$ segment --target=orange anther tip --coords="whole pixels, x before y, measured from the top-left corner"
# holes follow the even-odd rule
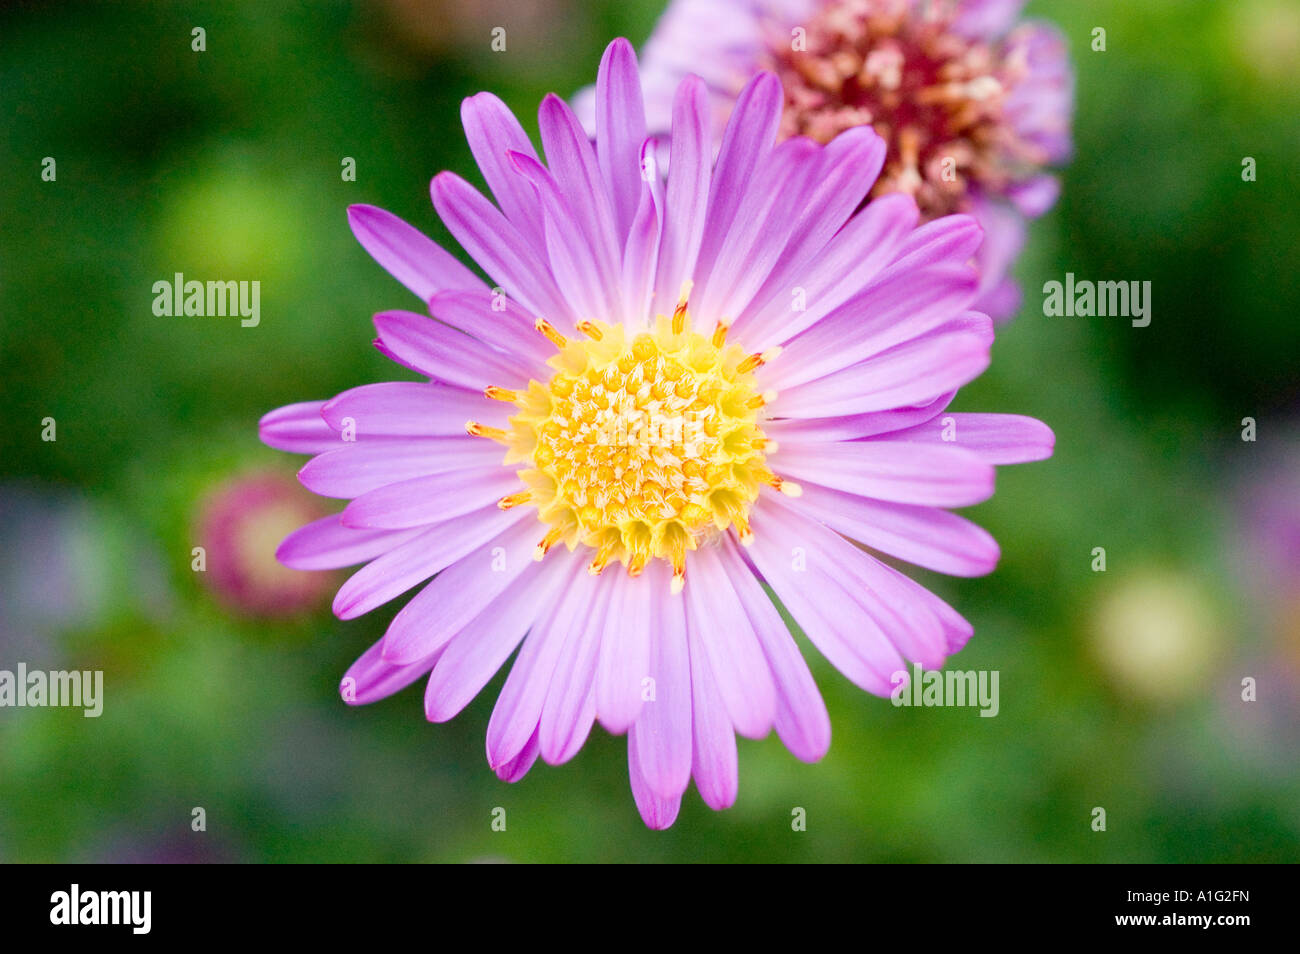
[[[541,333],[551,341],[557,348],[565,348],[568,342],[566,338],[549,322],[543,318],[538,318],[535,322],[535,329]]]

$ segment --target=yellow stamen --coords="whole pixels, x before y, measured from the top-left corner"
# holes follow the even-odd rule
[[[672,316],[672,330],[674,335],[681,335],[685,327],[689,295],[693,287],[693,283],[690,279],[682,283],[678,301]]]
[[[651,555],[647,553],[640,553],[633,556],[629,561],[627,568],[628,575],[632,578],[636,578],[641,575]]]
[[[536,546],[534,551],[533,558],[535,562],[540,562],[554,545],[557,542],[563,537],[563,530],[558,527],[553,527]]]
[[[498,508],[502,510],[508,510],[520,505],[524,504],[530,501],[532,496],[530,491],[525,490],[520,492],[515,493],[502,498],[498,502]]]
[[[612,549],[602,548],[597,554],[588,567],[588,573],[593,576],[599,576],[613,557]]]
[[[680,565],[674,562],[673,574],[670,585],[670,592],[674,595],[680,594],[684,588],[685,584],[685,568],[684,559]]]
[[[509,442],[510,438],[510,434],[499,428],[483,425],[477,422],[471,420],[466,422],[465,428],[467,433],[472,436],[485,437],[503,443]]]
[[[600,341],[603,336],[599,327],[593,322],[589,320],[582,320],[577,323],[576,327],[578,331],[596,341]]]
[[[790,497],[798,497],[802,495],[802,489],[800,485],[794,482],[778,476],[768,470],[767,472],[758,474],[761,480],[783,494]]]
[[[770,362],[780,355],[783,349],[778,346],[776,346],[761,353],[751,354],[741,362],[737,369],[738,373],[745,373],[753,370]]]
[[[535,323],[535,328],[546,337],[559,349],[563,350],[568,343],[567,339],[549,322],[543,318],[538,318]]]
[[[489,385],[484,391],[485,395],[489,398],[510,403],[517,403],[518,399],[518,395],[515,391],[493,385]]]

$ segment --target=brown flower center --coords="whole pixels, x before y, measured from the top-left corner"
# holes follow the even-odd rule
[[[903,191],[914,196],[926,220],[968,208],[971,190],[997,193],[1047,161],[1040,148],[1021,139],[1004,116],[1004,100],[1027,69],[1021,48],[1007,44],[995,45],[965,37],[953,29],[955,5],[936,2],[915,10],[907,0],[838,0],[822,7],[804,26],[791,32],[771,28],[766,66],[780,76],[787,94],[781,129],[782,138],[803,135],[825,143],[850,127],[870,124],[888,145],[887,159],[871,196]]]

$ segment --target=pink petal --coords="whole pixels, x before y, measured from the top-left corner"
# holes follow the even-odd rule
[[[1026,0],[960,0],[958,7],[958,15],[953,25],[956,29],[969,37],[986,40],[997,39],[1011,28],[1024,5]]]
[[[733,232],[732,226],[739,206],[763,161],[771,151],[779,124],[784,97],[780,82],[774,74],[760,71],[741,91],[726,127],[713,173],[706,222],[700,248],[697,275],[710,275],[722,245]]]
[[[775,729],[782,741],[797,758],[807,762],[819,761],[829,748],[831,736],[830,720],[820,693],[794,639],[778,611],[739,554],[735,542],[727,537],[720,551],[723,564],[761,646],[773,676],[776,690]]]
[[[999,324],[1003,323],[1013,317],[1020,307],[1023,297],[1020,287],[1013,278],[1005,278],[999,283],[978,295],[972,307],[982,311]]]
[[[888,440],[928,444],[948,444],[965,448],[987,463],[1001,465],[1022,463],[1047,459],[1053,454],[1056,436],[1047,425],[1033,418],[1010,414],[951,413],[939,415],[923,423],[888,434]]]
[[[898,344],[920,336],[965,312],[974,297],[977,284],[975,270],[963,263],[948,261],[916,269],[901,269],[895,264],[888,267],[858,294],[789,342],[778,360],[761,368],[763,387],[775,387],[778,392],[846,368]]]
[[[425,694],[425,715],[431,722],[445,722],[454,717],[473,699],[500,668],[541,614],[545,613],[563,581],[562,576],[536,563],[516,580],[499,599],[494,600],[447,644],[433,670]]]
[[[978,220],[969,215],[959,214],[939,218],[922,225],[909,235],[900,248],[898,254],[886,273],[915,270],[942,263],[966,262],[974,256],[983,241],[983,230]]]
[[[501,464],[505,449],[492,441],[466,436],[460,437],[345,443],[312,459],[298,473],[299,480],[310,490],[323,496],[351,499],[383,486],[426,475],[465,469],[482,469]]]
[[[437,651],[474,619],[490,603],[506,591],[525,570],[536,565],[531,557],[539,535],[538,523],[524,519],[438,575],[395,616],[384,637],[383,655],[386,660],[399,664],[410,662]]]
[[[776,147],[768,160],[760,165],[753,187],[746,190],[735,217],[746,226],[730,228],[719,246],[716,259],[707,275],[697,268],[696,279],[700,286],[693,298],[693,308],[699,315],[730,319],[745,307],[785,250],[798,218],[798,208],[810,170],[819,168],[819,147],[808,139],[790,139]]]
[[[599,167],[612,200],[616,232],[621,241],[629,232],[640,199],[642,182],[639,151],[646,136],[644,108],[635,52],[626,39],[618,38],[608,45],[601,60],[595,92],[595,125]]]
[[[946,653],[950,655],[962,649],[973,634],[973,626],[950,606],[932,592],[909,577],[890,567],[883,568],[895,578],[896,584],[910,594],[910,598],[922,606],[936,618],[942,630]]]
[[[764,425],[764,431],[770,437],[780,442],[815,443],[850,440],[894,431],[927,421],[944,410],[950,403],[956,392],[950,392],[925,405],[840,417],[768,420]]]
[[[650,673],[650,629],[652,589],[644,580],[631,578],[611,568],[616,575],[606,619],[617,624],[605,626],[601,639],[596,677],[596,712],[603,726],[612,734],[621,734],[627,731],[642,709],[642,682]]]
[[[1062,163],[1068,159],[1073,149],[1070,130],[1074,98],[1074,79],[1065,38],[1055,25],[1043,22],[1026,22],[1012,31],[1005,44],[1009,56],[1020,60],[1027,68],[1008,92],[1003,104],[1003,115],[1021,138],[1041,148],[1051,163]]]
[[[431,312],[438,320],[478,339],[491,342],[501,349],[517,355],[537,376],[545,377],[549,374],[545,362],[554,355],[555,349],[536,329],[537,317],[508,296],[484,289],[477,292],[446,292],[432,297],[428,303]]]
[[[823,526],[812,532],[803,527],[814,539],[820,558],[830,559],[840,567],[840,574],[855,604],[896,648],[902,656],[931,668],[941,667],[947,654],[942,624],[924,600],[916,599],[912,588],[904,583],[907,578]],[[774,502],[774,507],[787,509],[791,517],[815,520],[808,510],[801,507],[799,500],[783,499]]]
[[[739,313],[733,325],[738,337],[744,340],[751,351],[760,351],[790,338],[818,321],[847,301],[858,292],[894,258],[905,236],[915,228],[919,213],[913,199],[906,194],[891,194],[875,199],[856,215],[827,243],[826,247],[796,275],[777,282],[776,276],[769,276],[749,307]]]
[[[415,478],[384,486],[368,492],[353,500],[343,511],[341,519],[346,526],[373,529],[398,529],[440,523],[487,506],[522,488],[517,474],[512,470],[500,467],[452,471]]]
[[[678,297],[682,283],[692,277],[705,223],[713,154],[707,89],[698,77],[688,76],[679,86],[674,105],[671,146],[671,165],[668,176],[664,225],[654,303],[655,310],[669,313]]]
[[[780,473],[861,496],[912,504],[947,507],[966,506],[981,502],[993,494],[994,468],[967,450],[949,445],[937,446],[881,439],[823,444],[785,444],[773,455],[770,465]]]
[[[601,246],[608,254],[600,254],[584,231],[575,207],[561,192],[550,172],[538,162],[512,152],[511,157],[517,173],[534,187],[544,212],[545,224],[545,245],[550,267],[574,315],[591,318],[610,315],[616,308],[613,300],[615,268],[611,250]]]
[[[843,132],[821,150],[816,163],[808,168],[805,192],[794,209],[796,218],[786,247],[779,261],[771,271],[773,280],[782,285],[806,273],[811,262],[820,257],[823,249],[862,204],[882,167],[886,152],[886,142],[869,126],[859,126]]]
[[[555,94],[547,94],[539,108],[539,127],[549,171],[555,182],[560,196],[572,211],[586,252],[606,282],[611,284],[617,272],[622,250],[621,236],[616,233],[612,203],[591,141],[567,104]]]
[[[518,152],[537,158],[532,143],[513,113],[498,97],[488,92],[481,92],[462,101],[461,117],[469,147],[476,163],[495,199],[507,218],[538,250],[542,249],[542,215],[533,191],[515,175],[507,157],[508,150]]]
[[[405,688],[428,672],[437,660],[439,654],[435,653],[410,663],[396,666],[381,657],[382,639],[373,645],[348,669],[340,683],[340,696],[350,705],[366,705],[387,697]]]
[[[638,748],[634,731],[629,734],[628,749],[629,777],[631,790],[640,815],[647,826],[655,830],[664,830],[672,826],[679,814],[681,797],[680,793],[670,797],[659,796],[650,786],[641,769],[642,756]]]
[[[400,595],[465,556],[527,515],[520,511],[504,511],[491,508],[472,512],[436,525],[391,549],[351,576],[338,591],[333,602],[333,612],[341,619],[354,619]]]
[[[545,261],[545,249],[534,245],[494,206],[467,182],[450,172],[441,172],[431,182],[431,194],[434,205],[444,224],[461,245],[506,293],[533,314],[545,316],[564,330],[570,329],[576,319],[555,282]]]
[[[654,699],[646,701],[639,716],[629,731],[630,746],[639,754],[639,767],[649,790],[661,799],[670,800],[679,797],[689,783],[692,751],[690,677],[684,609],[680,595],[669,598],[669,573],[661,560],[652,560],[641,578],[662,595],[655,603],[655,618],[652,624],[651,677],[654,681]]]
[[[905,668],[902,657],[889,638],[857,604],[857,594],[837,560],[843,555],[832,539],[844,542],[818,523],[790,512],[773,496],[762,497],[751,514],[754,540],[745,552],[811,641],[841,673],[861,688],[884,697],[892,692],[891,675]]]
[[[556,600],[526,638],[501,691],[488,725],[486,743],[489,764],[495,768],[515,758],[537,727],[559,656],[564,646],[570,622],[580,613],[586,594],[575,585],[580,574],[586,575],[585,560],[564,548],[547,555],[543,562],[548,572],[555,574],[562,582],[565,594]]]
[[[1018,292],[1015,299],[1006,298],[1000,290],[1009,280],[1008,276],[1011,268],[1023,248],[1026,236],[1025,218],[1014,208],[1005,202],[980,199],[973,210],[984,232],[984,239],[977,253],[977,264],[980,274],[980,304],[996,292],[999,313],[992,315],[996,318],[1009,317],[1001,312],[1013,299],[1018,305]]]
[[[276,558],[284,565],[294,569],[305,570],[335,569],[366,562],[422,532],[419,528],[404,530],[361,530],[344,526],[340,521],[338,513],[309,523],[287,536],[276,551]]]
[[[959,333],[938,335],[928,334],[898,345],[858,363],[809,382],[781,391],[772,411],[793,417],[817,417],[859,414],[924,404],[975,379],[988,367],[990,360],[989,343],[979,334]]]
[[[965,518],[940,509],[872,500],[804,482],[798,504],[806,513],[840,533],[872,548],[934,571],[962,577],[980,576],[993,571],[1000,556],[999,547],[991,535]]]
[[[693,638],[692,647],[698,645],[707,655],[715,687],[737,732],[749,738],[762,738],[770,729],[775,709],[775,687],[765,657],[748,623],[745,610],[736,594],[715,548],[703,547],[691,554],[685,593],[687,604],[687,629]]]
[[[1048,174],[1040,174],[1008,188],[1007,196],[1022,215],[1034,219],[1048,212],[1058,199],[1060,191],[1060,183],[1056,176]]]
[[[561,764],[575,756],[589,734],[595,715],[595,676],[601,633],[611,622],[605,615],[614,580],[588,576],[584,580],[581,576],[571,583],[586,596],[578,616],[570,618],[568,634],[560,654],[541,714],[539,735],[542,757],[549,765]]]
[[[384,382],[357,387],[344,392],[325,404],[321,413],[328,425],[340,433],[350,426],[358,440],[375,436],[420,437],[464,437],[466,421],[473,420],[495,427],[507,427],[509,413],[505,404],[486,398],[483,394],[445,385],[414,382]]]
[[[707,637],[697,633],[688,624],[688,637],[692,700],[692,774],[703,801],[716,811],[733,806],[738,792],[738,756],[732,724],[712,673],[707,651],[703,644]]]
[[[641,198],[630,227],[624,252],[621,275],[624,325],[630,329],[639,328],[648,322],[652,316],[652,305],[662,229],[663,203],[658,178],[643,183]],[[646,140],[642,151],[643,161],[648,161],[654,147],[654,140]]]
[[[288,405],[267,413],[259,420],[259,437],[263,443],[272,448],[293,453],[315,454],[336,448],[340,445],[340,435],[326,423],[321,413],[327,402],[321,401],[311,401]]]
[[[495,772],[500,779],[508,783],[513,783],[522,779],[535,763],[540,753],[537,730],[534,728],[533,732],[521,750],[514,758],[495,767]]]
[[[434,379],[471,390],[481,390],[490,384],[518,387],[530,380],[539,369],[537,365],[499,351],[490,344],[471,337],[443,323],[423,315],[402,311],[390,311],[374,315],[374,324],[387,351],[404,364]]]
[[[385,210],[370,205],[353,205],[348,208],[349,223],[357,240],[385,270],[423,300],[440,291],[451,289],[479,289],[484,285],[474,273],[417,229]]]

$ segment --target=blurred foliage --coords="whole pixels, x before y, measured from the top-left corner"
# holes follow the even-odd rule
[[[1280,0],[1032,3],[1066,33],[1079,75],[1076,150],[1057,209],[1035,225],[1019,268],[1027,304],[999,334],[991,370],[958,397],[958,409],[1029,413],[1051,423],[1059,442],[1052,461],[1002,471],[997,497],[971,512],[1003,545],[998,572],[973,581],[918,574],[974,622],[977,635],[951,665],[1001,671],[1001,714],[986,720],[970,709],[901,709],[855,690],[804,643],[835,725],[831,753],[818,765],[802,766],[773,739],[741,743],[741,796],[732,811],[711,813],[691,790],[673,830],[645,830],[627,789],[625,744],[598,729],[576,760],[507,787],[486,768],[482,739],[501,676],[453,723],[426,724],[417,687],[364,709],[339,702],[338,677],[383,630],[396,606],[341,624],[327,610],[274,624],[226,614],[189,571],[194,507],[215,482],[244,468],[296,466],[256,442],[256,419],[270,408],[401,375],[371,347],[371,313],[414,303],[352,240],[343,213],[349,202],[381,204],[454,249],[427,201],[428,179],[445,167],[480,182],[459,127],[458,102],[480,88],[496,91],[535,133],[535,105],[549,89],[566,96],[592,80],[604,43],[617,34],[642,43],[661,8],[650,0],[582,2],[139,3],[34,3],[1,10],[0,393],[9,425],[0,430],[0,669],[18,661],[107,670],[105,715],[86,720],[78,710],[0,710],[0,860],[531,861],[1126,861],[1293,860],[1300,855],[1299,711],[1276,687],[1300,683],[1300,652],[1270,627],[1249,580],[1260,572],[1233,512],[1233,493],[1278,447],[1296,410],[1300,228],[1293,173],[1300,146],[1300,5]],[[1181,694],[1145,696],[1117,670],[1097,626],[1154,571],[1194,588],[1208,664]],[[1136,330],[1123,318],[1044,318],[1039,288],[1070,270],[1082,278],[1152,281],[1153,324]],[[261,323],[153,316],[151,285],[174,275],[261,280]],[[1238,698],[1245,675],[1260,679],[1260,717]],[[491,53],[489,30],[507,25],[508,52]],[[508,832],[489,830],[492,807],[508,809]],[[207,809],[207,833],[190,832],[191,807]],[[1244,416],[1259,420],[1258,442],[1240,441]],[[791,807],[807,809],[808,831],[791,832]],[[38,439],[43,417],[57,419],[57,442]],[[57,182],[40,181],[44,156],[57,158]],[[1093,807],[1107,808],[1108,831],[1090,830]],[[1244,156],[1258,160],[1258,181],[1241,181]],[[356,159],[357,182],[341,181],[342,157]],[[1107,572],[1091,571],[1095,546],[1107,548]],[[206,52],[190,50],[194,26],[206,29]],[[1108,31],[1105,53],[1089,47],[1096,26]]]

